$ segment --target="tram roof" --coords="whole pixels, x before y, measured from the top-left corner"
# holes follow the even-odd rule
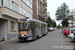
[[[32,19],[27,19],[27,22],[35,22],[39,23],[48,24],[46,23],[38,20]]]
[[[47,23],[34,19],[19,19],[18,22],[20,22],[20,20],[24,20],[21,22],[35,22],[44,24],[48,24]]]

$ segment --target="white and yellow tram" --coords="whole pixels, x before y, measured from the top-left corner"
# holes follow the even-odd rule
[[[24,40],[35,40],[37,38],[41,37],[45,35],[47,35],[48,30],[47,29],[47,23],[37,20],[33,19],[22,19],[18,20],[18,25],[19,33],[19,37],[18,37],[21,41]]]

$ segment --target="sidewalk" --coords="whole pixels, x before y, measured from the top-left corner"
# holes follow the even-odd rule
[[[15,39],[13,40],[9,40],[0,42],[0,45],[5,45],[11,43],[18,41],[19,41],[19,39]]]

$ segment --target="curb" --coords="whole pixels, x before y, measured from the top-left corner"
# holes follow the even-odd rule
[[[14,42],[19,41],[18,39],[12,39],[14,40],[9,40],[1,42],[0,41],[0,45],[6,44]]]

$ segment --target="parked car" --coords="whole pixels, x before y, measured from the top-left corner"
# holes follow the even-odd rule
[[[75,28],[72,28],[70,31],[69,38],[74,39],[75,39]]]
[[[61,33],[64,33],[62,32],[66,29],[65,28],[61,28]]]
[[[72,28],[65,28],[65,31],[64,29],[63,33],[67,38],[70,32],[70,29]]]
[[[53,31],[55,29],[53,27],[49,27],[48,29],[49,31]]]

